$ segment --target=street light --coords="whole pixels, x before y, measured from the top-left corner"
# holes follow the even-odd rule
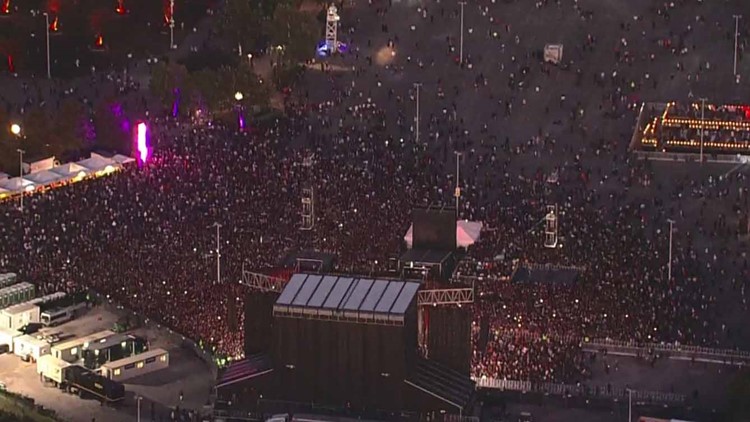
[[[671,219],[668,219],[669,227],[669,251],[668,274],[668,280],[672,281],[671,280],[672,276],[672,262],[673,240],[673,225],[675,221]]]
[[[16,136],[19,136],[21,132],[21,128],[20,125],[13,123],[15,124],[11,124],[10,129],[11,133]]]
[[[743,16],[739,15],[733,15],[733,16],[735,20],[735,37],[734,50],[734,65],[733,72],[734,76],[737,76],[737,57],[738,51],[739,19]]]
[[[21,189],[21,194],[19,195],[20,201],[20,211],[23,212],[23,199],[25,192],[25,187],[23,183],[23,155],[25,152],[24,150],[19,148],[17,150],[19,154],[19,177],[22,190]]]
[[[43,14],[45,18],[46,38],[46,53],[47,73],[48,79],[51,79],[50,53],[50,27],[49,16],[47,12],[44,12]]]
[[[416,90],[416,105],[415,128],[415,138],[417,145],[420,140],[420,92],[422,84],[420,83],[414,83],[413,85]]]
[[[464,1],[459,2],[460,8],[460,49],[459,47],[460,53],[459,64],[463,66],[463,55],[464,33],[464,7],[467,3]]]
[[[234,95],[235,100],[240,101],[242,101],[244,97],[242,93],[238,91]]]

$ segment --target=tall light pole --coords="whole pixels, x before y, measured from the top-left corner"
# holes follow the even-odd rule
[[[216,229],[216,247],[217,269],[217,284],[220,284],[221,278],[221,263],[220,258],[221,260],[220,235],[220,228],[223,226],[218,222],[213,225]]]
[[[48,79],[51,79],[51,75],[50,52],[50,27],[49,16],[47,12],[44,12],[43,14],[45,18],[46,38],[46,53],[47,73]]]
[[[456,203],[456,215],[457,219],[460,215],[459,210],[460,193],[461,195],[460,186],[460,157],[462,156],[462,152],[454,151],[454,153],[456,156],[456,185],[454,194]]]
[[[632,394],[633,390],[629,388],[628,389],[628,422],[632,422]]]
[[[459,64],[463,66],[463,55],[464,33],[464,7],[466,3],[465,1],[459,2],[460,8],[460,41],[459,54],[460,52]]]
[[[704,140],[705,118],[705,104],[706,98],[700,98],[701,104],[701,120],[700,143],[700,161],[702,166],[704,159]]]
[[[668,280],[671,281],[672,277],[672,262],[673,240],[673,224],[676,222],[672,219],[668,219],[669,227],[669,250],[668,273]]]
[[[143,397],[139,395],[136,397],[137,405],[137,422],[140,422],[141,420],[141,402],[143,398]]]
[[[24,150],[19,148],[17,150],[19,154],[19,177],[21,185],[20,204],[20,211],[23,212],[24,201],[23,200],[24,195],[25,191],[25,186],[24,186],[22,177],[23,175],[23,155],[25,152]]]
[[[422,84],[420,83],[414,83],[414,87],[416,88],[416,106],[415,127],[415,131],[416,143],[419,144],[420,140],[420,91]]]
[[[735,20],[735,33],[734,56],[734,68],[733,73],[736,77],[737,73],[738,50],[738,39],[739,19],[743,16],[739,15],[733,15],[733,16]]]
[[[170,50],[174,49],[175,48],[174,39],[174,28],[175,24],[174,17],[174,0],[170,0],[170,20],[169,24],[170,30]]]

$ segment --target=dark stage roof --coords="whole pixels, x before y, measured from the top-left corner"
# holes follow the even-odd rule
[[[452,252],[448,251],[435,250],[431,249],[419,249],[415,248],[409,250],[402,255],[400,259],[404,264],[413,263],[416,265],[438,265],[442,264],[450,258]]]
[[[403,324],[406,312],[414,301],[420,284],[412,282],[309,274],[294,274],[284,289],[273,307],[274,316],[298,317],[303,318],[348,320],[353,322],[386,323]]]

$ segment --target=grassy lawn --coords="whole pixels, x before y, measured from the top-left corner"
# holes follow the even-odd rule
[[[36,409],[34,405],[22,398],[13,396],[4,392],[0,392],[0,422],[58,422],[62,420],[51,416],[47,415]]]

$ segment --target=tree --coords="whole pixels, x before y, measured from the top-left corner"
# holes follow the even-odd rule
[[[286,67],[304,62],[313,57],[320,35],[321,28],[316,22],[315,17],[308,13],[300,11],[289,5],[280,5],[276,9],[272,20],[269,25],[268,31],[270,35],[271,41],[274,46],[282,46],[279,50],[279,63]]]
[[[185,66],[178,64],[161,62],[152,67],[149,87],[152,94],[161,100],[163,106],[168,109],[171,109],[177,96],[180,98],[180,104],[179,111],[182,113],[187,113],[190,107],[189,100],[192,97],[190,92],[192,88],[190,75]]]
[[[129,122],[122,116],[119,104],[115,101],[101,101],[94,112],[94,116],[93,121],[96,134],[96,144],[101,148],[111,151],[129,154],[132,152],[131,129]]]
[[[266,15],[262,8],[260,1],[256,2],[252,2],[247,0],[227,0],[224,9],[224,23],[221,27],[224,36],[230,41],[232,46],[240,44],[246,49],[251,49],[255,46],[262,35],[262,24],[265,18],[271,16],[271,14]]]
[[[248,69],[242,66],[235,68],[226,66],[216,70],[207,69],[195,72],[191,76],[191,86],[195,89],[191,92],[194,96],[193,102],[204,106],[213,113],[221,113],[233,109],[237,102],[234,97],[236,92],[241,92],[243,96],[242,107],[262,106],[268,106],[270,95],[270,87],[260,81],[258,77]]]

